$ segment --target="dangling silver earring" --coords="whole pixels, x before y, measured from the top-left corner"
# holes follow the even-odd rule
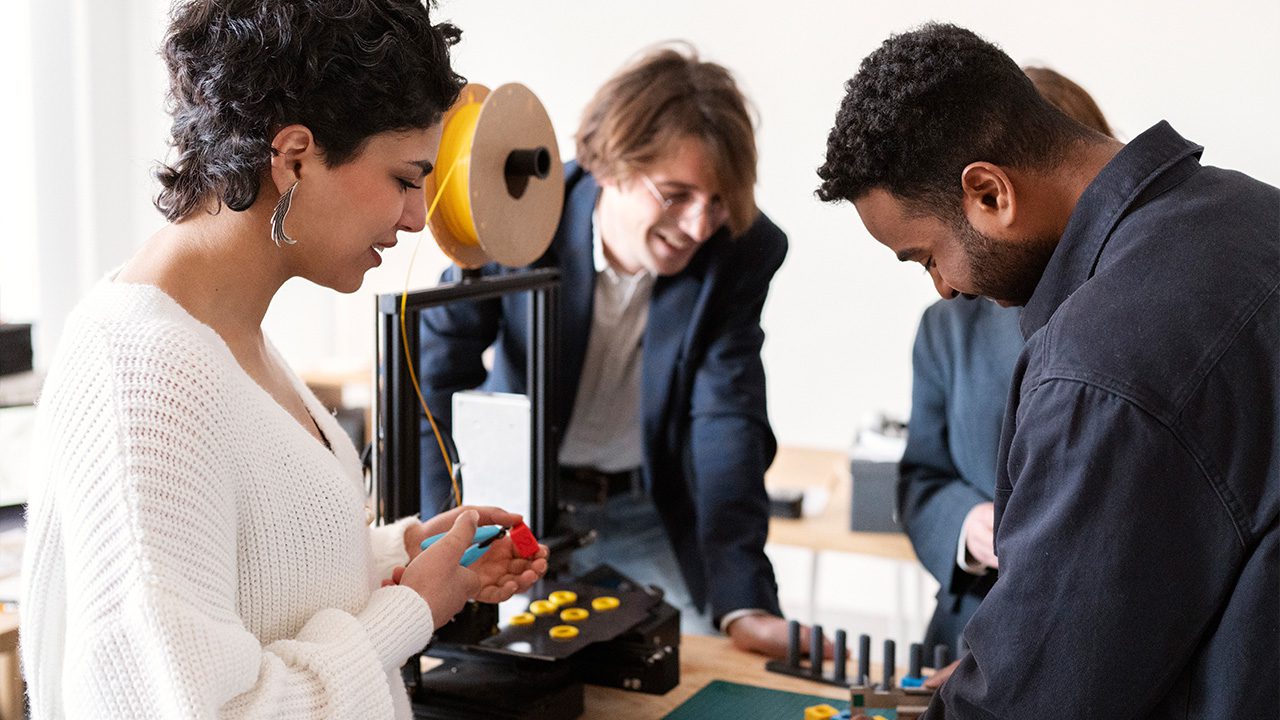
[[[285,244],[290,245],[296,244],[296,240],[288,236],[285,231],[284,224],[291,206],[293,194],[298,184],[296,180],[280,197],[271,218],[271,237],[277,246],[283,248]]]

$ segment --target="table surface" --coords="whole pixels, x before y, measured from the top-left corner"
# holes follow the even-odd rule
[[[808,548],[815,551],[835,551],[870,555],[895,560],[913,562],[917,559],[907,535],[900,533],[856,532],[849,530],[851,511],[851,480],[848,457],[842,452],[808,448],[782,447],[766,475],[766,486],[773,488],[792,488],[826,493],[827,501],[819,514],[795,519],[771,518],[768,539],[771,543]]]
[[[12,611],[2,611],[0,614],[0,653],[13,651],[17,648],[19,625],[19,613]]]
[[[681,647],[681,683],[664,695],[651,695],[588,685],[586,689],[584,718],[603,718],[635,720],[657,720],[670,713],[713,680],[721,680],[848,701],[850,692],[836,687],[770,672],[764,669],[765,657],[737,650],[726,637],[702,636],[684,636]]]

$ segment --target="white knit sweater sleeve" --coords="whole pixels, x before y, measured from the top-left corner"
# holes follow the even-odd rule
[[[404,543],[405,531],[419,522],[418,516],[409,516],[386,526],[370,526],[370,537],[375,576],[379,578],[389,578],[395,566],[405,566],[409,560]]]
[[[31,687],[33,718],[63,713],[72,717],[390,717],[406,709],[388,681],[409,655],[422,649],[433,630],[429,608],[412,589],[398,586],[372,590],[361,608],[321,609],[303,619],[294,635],[264,644],[247,629],[241,606],[246,563],[261,583],[290,585],[301,564],[290,560],[307,548],[244,544],[238,509],[245,490],[227,479],[227,436],[217,428],[238,418],[194,360],[181,354],[193,341],[187,328],[168,329],[172,336],[125,343],[115,327],[108,332],[87,321],[67,328],[78,337],[42,398],[38,453],[47,459],[44,495],[32,502],[28,517],[36,547],[28,552],[23,642],[24,669]],[[65,612],[62,623],[46,616]]]

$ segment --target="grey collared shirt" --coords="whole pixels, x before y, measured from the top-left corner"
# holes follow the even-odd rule
[[[640,390],[643,361],[642,345],[654,281],[653,275],[643,270],[630,276],[611,267],[605,255],[597,208],[592,219],[595,267],[596,271],[591,325],[575,402],[560,450],[559,461],[564,466],[591,467],[607,473],[640,468],[643,458],[640,401]]]

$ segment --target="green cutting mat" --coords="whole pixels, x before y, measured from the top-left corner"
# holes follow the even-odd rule
[[[667,716],[666,720],[803,720],[805,707],[820,704],[829,704],[841,710],[847,709],[849,703],[822,697],[781,691],[717,680],[710,683]],[[873,711],[888,720],[897,720],[897,712],[893,710],[877,710]]]

